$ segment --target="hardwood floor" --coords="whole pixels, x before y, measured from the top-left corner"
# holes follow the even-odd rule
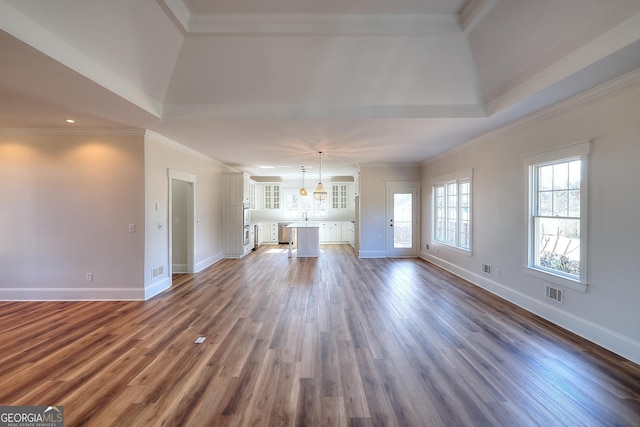
[[[0,303],[0,405],[64,405],[66,425],[195,426],[297,425],[302,426],[640,426],[640,367],[544,321],[419,259],[357,259],[348,246],[322,246],[321,258],[289,259],[284,246],[264,246],[241,260],[223,260],[200,274],[176,276],[173,288],[147,302],[38,302]],[[193,343],[198,336],[207,336],[203,344]]]

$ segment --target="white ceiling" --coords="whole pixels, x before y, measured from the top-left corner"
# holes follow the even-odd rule
[[[317,166],[317,151],[322,150],[324,175],[353,175],[360,164],[417,164],[525,116],[640,67],[640,0],[347,0],[156,0],[88,2],[84,0],[0,0],[0,129],[69,128],[63,118],[76,118],[74,129],[146,128],[220,161],[255,175],[299,176],[301,164],[313,171]]]

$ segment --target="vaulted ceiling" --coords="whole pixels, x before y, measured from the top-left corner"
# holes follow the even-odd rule
[[[298,175],[300,166],[315,167],[319,150],[324,151],[323,173],[348,176],[365,164],[418,164],[550,105],[640,68],[640,0],[321,0],[138,0],[82,1],[0,0],[0,129],[68,128],[65,118],[77,119],[73,129],[148,129],[220,161],[255,175]]]

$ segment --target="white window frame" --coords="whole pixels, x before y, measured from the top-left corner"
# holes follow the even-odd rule
[[[549,282],[580,291],[585,292],[588,285],[587,273],[588,269],[588,173],[590,148],[591,142],[588,140],[555,149],[527,156],[524,160],[526,179],[526,224],[527,242],[525,266],[525,272],[529,275],[542,279]],[[573,160],[580,160],[581,164],[580,197],[580,269],[578,277],[557,271],[536,266],[535,261],[535,220],[537,216],[536,199],[537,194],[536,173],[537,167],[572,161]]]
[[[434,178],[432,181],[432,214],[431,243],[432,245],[445,247],[455,252],[468,256],[472,256],[473,240],[473,169],[469,169],[447,175]],[[456,185],[456,208],[457,212],[455,236],[455,241],[453,244],[445,240],[438,240],[436,231],[437,223],[436,189],[443,186],[445,190],[445,203],[447,199],[447,186],[452,184]],[[469,218],[468,225],[468,247],[460,246],[460,241],[462,221],[461,221],[460,184],[469,183],[469,193],[468,214]],[[450,231],[445,228],[445,234]],[[445,212],[447,212],[447,206],[445,205]],[[447,222],[445,216],[445,227]]]

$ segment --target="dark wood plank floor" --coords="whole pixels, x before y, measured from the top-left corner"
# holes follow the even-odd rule
[[[200,274],[178,276],[172,289],[146,302],[48,302],[0,303],[0,405],[64,405],[67,425],[194,426],[296,425],[301,426],[640,426],[640,367],[554,326],[418,259],[357,259],[348,246],[323,246],[320,259],[288,259],[285,246],[264,246],[241,260],[223,260]],[[207,336],[204,344],[193,344],[198,336]]]

